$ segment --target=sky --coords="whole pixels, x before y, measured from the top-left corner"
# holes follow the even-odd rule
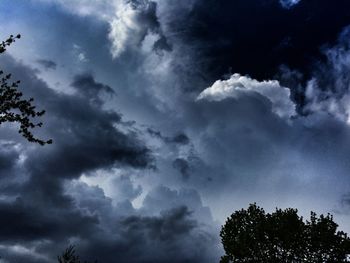
[[[223,253],[219,236],[220,228],[230,214],[255,202],[269,212],[277,208],[297,208],[306,219],[311,212],[333,214],[341,230],[350,232],[350,76],[350,0],[63,0],[1,0],[0,5],[0,36],[4,41],[9,35],[21,33],[21,37],[0,58],[1,69],[12,74],[12,78],[21,80],[20,89],[27,98],[33,97],[35,105],[47,113],[39,119],[45,124],[32,132],[41,139],[53,139],[53,144],[42,146],[28,142],[18,134],[16,125],[2,123],[0,127],[0,263],[54,263],[56,258],[68,245],[73,244],[83,259],[109,263],[217,263]]]

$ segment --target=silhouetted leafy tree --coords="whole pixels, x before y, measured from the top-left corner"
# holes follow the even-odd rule
[[[44,110],[40,111],[36,111],[36,107],[32,103],[34,99],[32,97],[28,100],[22,98],[23,94],[18,90],[18,88],[20,81],[11,82],[11,74],[6,74],[0,70],[0,124],[7,122],[13,122],[19,123],[20,127],[18,131],[25,138],[29,141],[37,143],[41,145],[50,144],[52,143],[52,140],[45,141],[34,137],[31,131],[33,128],[42,126],[42,122],[36,123],[33,122],[33,118],[42,116],[45,112]],[[11,35],[7,40],[0,43],[0,54],[5,52],[7,47],[21,37],[20,35],[15,36]]]
[[[284,210],[278,209],[273,213],[269,214],[255,204],[251,204],[248,209],[244,209],[234,212],[227,220],[220,233],[225,254],[221,259],[221,263],[240,262],[254,263],[279,262],[296,262],[320,263],[324,262],[331,263],[350,262],[348,255],[350,252],[350,240],[345,232],[337,231],[338,226],[333,220],[331,215],[317,217],[315,213],[311,212],[310,221],[304,222],[302,217],[299,217],[296,209],[289,208]]]
[[[77,254],[76,256],[75,247],[73,246],[69,246],[62,254],[61,256],[58,256],[58,262],[61,263],[83,263],[80,260],[80,258]],[[89,263],[85,261],[84,261],[84,263]],[[94,262],[97,263],[97,261]]]

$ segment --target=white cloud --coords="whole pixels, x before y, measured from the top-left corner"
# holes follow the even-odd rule
[[[302,0],[280,0],[280,4],[285,8],[290,8],[299,3]]]
[[[80,62],[85,63],[89,61],[87,58],[85,53],[81,47],[82,46],[76,45],[78,44],[73,44],[73,52],[74,54]]]
[[[138,9],[134,8],[129,4],[120,4],[117,9],[115,16],[110,23],[110,27],[111,27],[109,35],[112,45],[112,50],[111,50],[113,57],[117,57],[125,50],[128,45],[137,45],[140,41],[140,35],[144,29],[138,22],[137,19],[138,15],[143,11]]]
[[[260,82],[256,80],[249,77],[240,75],[236,73],[232,75],[229,79],[225,80],[218,80],[210,87],[201,92],[198,97],[199,100],[204,99],[215,101],[220,101],[226,98],[238,98],[240,94],[245,93],[250,93],[254,92],[259,94],[271,101],[272,107],[272,111],[282,118],[289,118],[296,114],[295,105],[290,98],[290,91],[288,88],[280,86],[279,82],[275,80],[271,80],[265,81]]]
[[[74,14],[83,15],[81,16],[92,15],[98,17],[104,20],[107,20],[114,15],[115,11],[115,3],[121,0],[87,0],[83,1],[79,0],[31,0],[36,1],[53,4],[58,4],[64,8],[65,10]]]
[[[36,252],[34,247],[28,247],[17,244],[13,245],[0,245],[0,251],[2,250],[7,251],[7,256],[14,254],[22,256],[24,256],[30,259],[43,260],[49,260],[49,258],[48,257],[38,253],[39,252]],[[10,262],[3,259],[0,256],[0,263],[5,263]]]
[[[162,33],[156,28],[155,21],[155,12],[156,2],[147,0],[141,1],[108,0],[88,0],[84,1],[74,0],[32,0],[37,1],[57,4],[61,6],[68,12],[82,16],[93,16],[103,21],[107,22],[110,26],[110,31],[108,36],[111,43],[111,55],[115,58],[122,54],[128,47],[138,47],[149,33],[157,34],[161,39]]]
[[[305,112],[310,113],[326,113],[340,120],[350,124],[350,77],[348,73],[350,69],[350,56],[349,43],[350,30],[348,27],[340,36],[338,44],[330,48],[324,50],[324,53],[327,57],[327,64],[319,64],[318,68],[314,73],[313,78],[307,83],[306,87],[305,98],[306,104],[304,108]]]

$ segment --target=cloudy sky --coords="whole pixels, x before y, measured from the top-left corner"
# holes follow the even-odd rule
[[[49,0],[1,0],[0,5],[0,36],[3,41],[11,34],[21,33],[22,37],[0,56],[1,69],[21,80],[20,88],[27,98],[34,97],[38,108],[46,110],[43,127],[34,131],[37,137],[55,141],[52,145],[41,146],[29,143],[17,133],[17,126],[0,124],[0,263],[55,263],[56,256],[70,244],[74,244],[83,259],[109,263],[217,263],[222,253],[219,236],[220,227],[232,212],[254,202],[270,211],[276,207],[296,207],[304,217],[312,210],[318,213],[332,213],[342,230],[350,232],[350,31],[350,0]]]

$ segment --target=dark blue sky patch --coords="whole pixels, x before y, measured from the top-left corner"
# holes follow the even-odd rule
[[[171,25],[173,32],[181,32],[180,36],[187,44],[196,50],[197,65],[202,66],[208,75],[208,82],[219,78],[224,74],[238,72],[261,80],[273,78],[279,66],[283,64],[302,71],[306,74],[310,73],[311,66],[315,60],[323,59],[320,49],[323,45],[334,43],[342,29],[350,23],[350,2],[345,0],[339,0],[335,5],[333,0],[312,0],[302,1],[290,9],[284,9],[277,0],[237,0],[233,1],[225,0],[216,1],[212,0],[204,1],[198,0],[190,11],[178,20],[177,16]]]

